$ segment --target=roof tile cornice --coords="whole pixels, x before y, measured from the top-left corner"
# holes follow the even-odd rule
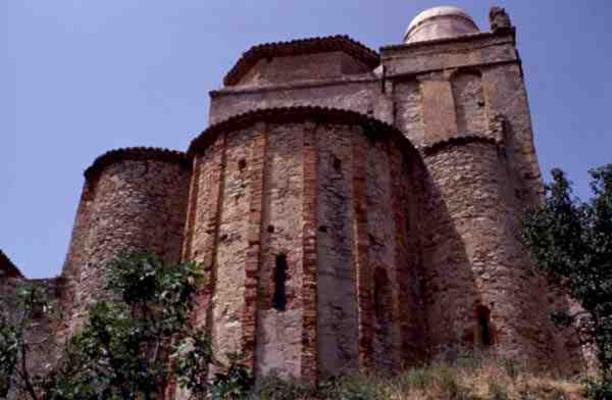
[[[464,136],[459,136],[450,138],[443,140],[422,148],[423,153],[427,156],[433,155],[439,152],[452,147],[461,146],[469,144],[476,143],[491,145],[499,148],[502,144],[493,138],[480,135],[466,135]]]
[[[334,51],[343,51],[363,62],[370,67],[374,68],[380,64],[380,57],[378,53],[346,35],[334,35],[336,36],[320,37],[294,40],[285,42],[275,42],[258,45],[251,47],[248,51],[244,52],[239,60],[225,76],[223,82],[225,86],[230,86],[235,85],[246,72],[255,65],[259,59],[277,56],[284,56],[325,52]]]
[[[368,131],[374,131],[378,133],[387,133],[391,134],[408,147],[413,148],[412,144],[394,127],[382,121],[354,111],[349,110],[314,106],[297,106],[293,107],[267,108],[253,110],[233,116],[209,127],[190,143],[188,152],[189,156],[204,149],[214,142],[219,134],[248,127],[257,122],[287,123],[308,120],[312,120],[318,123],[324,122],[340,124],[351,124],[360,125]]]
[[[96,158],[92,165],[85,170],[84,175],[87,180],[91,180],[98,176],[104,168],[119,161],[132,160],[149,160],[175,163],[188,168],[190,165],[189,159],[186,153],[178,151],[160,148],[146,147],[132,147],[128,148],[117,149],[109,151]]]

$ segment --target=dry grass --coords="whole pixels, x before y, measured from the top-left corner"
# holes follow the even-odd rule
[[[552,377],[538,376],[528,373],[521,372],[515,367],[489,363],[469,367],[441,365],[436,365],[426,368],[408,371],[401,375],[387,381],[385,393],[381,393],[383,398],[395,400],[439,399],[474,400],[478,399],[505,400],[533,400],[537,399],[564,400],[583,399],[582,392],[582,385],[577,381],[570,381]]]
[[[567,380],[544,375],[537,376],[532,373],[523,372],[517,365],[509,361],[487,362],[465,358],[452,365],[444,364],[435,364],[428,367],[408,370],[397,376],[386,378],[374,376],[354,376],[326,383],[316,389],[293,383],[282,383],[277,380],[265,390],[259,392],[255,398],[275,400],[306,399],[377,400],[389,399],[394,400],[511,400],[573,400],[584,399],[580,379]]]

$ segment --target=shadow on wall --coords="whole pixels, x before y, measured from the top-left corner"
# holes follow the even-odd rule
[[[452,361],[463,353],[477,349],[485,350],[494,345],[496,332],[490,317],[490,311],[479,296],[476,277],[465,249],[465,244],[461,236],[457,231],[439,187],[428,173],[424,171],[422,198],[418,200],[421,209],[418,229],[422,236],[424,295],[428,329],[429,355],[432,360],[441,360]],[[486,316],[477,311],[487,309]]]

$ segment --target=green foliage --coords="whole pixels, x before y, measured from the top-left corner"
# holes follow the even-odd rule
[[[380,400],[388,398],[387,390],[384,386],[384,380],[371,376],[366,376],[360,375],[335,377],[323,381],[317,386],[302,382],[289,379],[282,379],[273,375],[264,378],[259,382],[256,390],[252,391],[249,398],[251,399],[272,400],[326,400],[330,399],[339,400]]]
[[[593,379],[587,379],[583,382],[584,384],[584,393],[587,398],[595,400],[607,400],[612,399],[612,381],[603,379],[599,380]]]
[[[500,360],[500,365],[504,371],[512,380],[516,380],[518,377],[521,370],[521,366],[520,365],[516,360],[509,358],[504,358]]]
[[[453,366],[463,370],[475,370],[482,366],[483,359],[482,355],[477,352],[461,352],[453,362]]]
[[[205,332],[198,330],[193,335],[186,337],[179,341],[174,346],[172,357],[175,364],[175,370],[178,382],[181,386],[187,389],[197,398],[204,398],[208,392],[209,388],[208,375],[210,365],[214,359],[210,337]]]
[[[469,392],[462,387],[459,382],[456,375],[456,369],[449,365],[442,364],[431,366],[431,373],[434,378],[434,382],[438,386],[445,397],[443,398],[452,399],[470,399]]]
[[[31,376],[27,362],[30,346],[24,338],[29,323],[52,310],[43,288],[36,285],[28,285],[18,289],[19,304],[16,321],[9,321],[4,315],[0,321],[0,395],[5,396],[12,384],[18,393],[33,399],[75,400],[122,399],[157,399],[171,374],[175,373],[180,384],[184,384],[202,399],[206,395],[208,367],[213,361],[209,337],[203,332],[193,328],[190,318],[192,298],[204,280],[199,265],[189,262],[178,265],[167,265],[153,254],[123,254],[108,265],[109,274],[108,287],[111,299],[91,305],[85,324],[61,352],[61,358],[56,368],[47,376]],[[186,343],[190,343],[189,351],[175,363],[171,361],[178,350],[185,352]]]
[[[424,390],[431,386],[434,378],[430,370],[425,368],[419,368],[417,369],[410,369],[404,374],[406,383],[406,388],[411,389]]]
[[[2,398],[6,397],[11,386],[11,380],[15,370],[18,361],[20,337],[15,327],[9,324],[6,316],[0,316],[0,397]]]
[[[314,386],[306,383],[289,379],[283,379],[275,375],[271,375],[261,379],[255,392],[252,397],[262,400],[290,400],[315,399],[316,391]]]
[[[546,187],[546,197],[543,206],[527,215],[524,221],[523,236],[537,266],[548,273],[551,279],[564,286],[575,299],[579,301],[586,312],[573,315],[561,312],[554,313],[553,320],[561,325],[569,326],[573,324],[578,327],[582,338],[592,338],[597,346],[603,381],[609,383],[612,379],[612,169],[612,163],[589,172],[592,178],[591,188],[594,196],[588,201],[584,202],[572,195],[571,185],[561,170],[556,169],[552,171],[553,182]]]
[[[110,272],[108,282],[108,290],[117,294],[122,301],[130,308],[133,318],[141,320],[155,335],[166,335],[179,333],[190,330],[189,315],[192,305],[189,300],[195,293],[204,278],[198,263],[188,262],[177,265],[169,265],[164,263],[156,256],[150,253],[141,254],[136,253],[123,255],[112,261],[109,265]]]
[[[52,313],[53,309],[44,286],[37,283],[18,284],[16,291],[17,304],[2,304],[0,316],[0,397],[6,396],[12,388],[17,393],[23,393],[33,398],[36,394],[36,387],[45,379],[40,372],[34,373],[26,369],[28,353],[41,343],[32,342],[24,333],[29,330],[42,319],[49,317]],[[11,314],[7,311],[11,308]]]
[[[66,350],[65,359],[56,375],[54,384],[49,390],[49,399],[59,399],[136,398],[138,394],[150,399],[165,376],[165,364],[159,358],[142,351],[142,349],[150,349],[154,339],[150,336],[151,328],[146,321],[131,318],[129,308],[123,304],[108,302],[99,302],[90,309],[89,319],[83,330],[72,339]]]
[[[209,384],[209,397],[213,400],[236,399],[245,399],[248,395],[254,384],[254,378],[248,368],[240,363],[240,355],[236,354],[229,354],[230,364],[226,370],[215,374],[213,381]]]
[[[488,387],[490,399],[493,400],[506,400],[509,398],[506,390],[499,383],[493,382],[489,382],[489,387]]]
[[[152,253],[122,255],[109,264],[108,290],[114,294],[114,299],[96,303],[89,310],[88,319],[81,331],[72,338],[64,353],[63,360],[46,390],[48,399],[156,399],[171,373],[170,350],[175,341],[191,341],[198,346],[209,346],[209,341],[200,337],[202,333],[193,329],[189,319],[192,298],[203,279],[200,268],[194,263],[185,263],[178,265],[167,265]],[[179,372],[194,377],[207,374],[207,363],[200,359],[198,363],[180,364]],[[198,355],[205,356],[211,351],[198,349]]]
[[[323,399],[356,400],[381,400],[386,398],[382,387],[373,379],[363,376],[349,376],[345,377],[341,377],[324,382],[318,388],[318,398]]]

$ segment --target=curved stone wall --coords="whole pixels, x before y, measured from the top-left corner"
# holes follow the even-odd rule
[[[212,280],[199,296],[196,319],[210,329],[217,354],[222,357],[227,353],[241,352],[259,375],[274,373],[308,379],[354,370],[362,366],[396,369],[405,361],[416,362],[414,348],[424,348],[424,318],[419,300],[421,296],[416,245],[415,223],[406,219],[405,215],[414,215],[419,157],[405,138],[391,127],[353,112],[306,107],[254,111],[211,127],[191,144],[195,165],[187,228],[191,239],[186,245],[185,257],[202,262]]]
[[[451,140],[426,151],[425,161],[430,175],[427,209],[430,222],[424,254],[427,310],[432,354],[434,358],[455,357],[465,350],[476,349],[526,361],[533,366],[550,363],[550,334],[545,295],[540,297],[536,294],[546,290],[544,281],[533,272],[527,252],[520,243],[520,222],[521,208],[517,200],[507,167],[503,150],[493,141],[479,137]]]
[[[179,262],[181,257],[185,215],[190,175],[190,164],[183,153],[147,148],[133,148],[113,151],[100,156],[85,173],[86,181],[77,213],[75,226],[63,273],[71,305],[68,334],[79,324],[85,310],[91,302],[104,296],[105,265],[122,251],[154,251],[167,262]]]

